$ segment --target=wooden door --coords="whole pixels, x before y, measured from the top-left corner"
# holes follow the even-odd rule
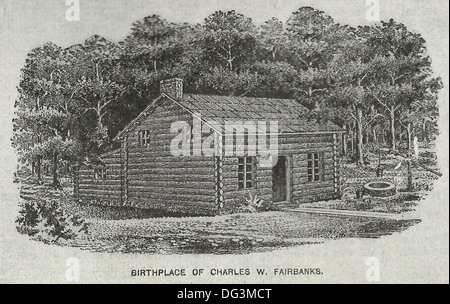
[[[280,202],[284,202],[288,200],[288,196],[287,194],[288,190],[287,179],[287,162],[286,157],[280,156],[276,165],[272,168],[273,202],[275,203]]]

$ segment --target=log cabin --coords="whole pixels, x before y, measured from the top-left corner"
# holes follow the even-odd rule
[[[102,166],[78,166],[74,180],[75,196],[82,201],[94,200],[102,204],[161,210],[196,215],[214,215],[233,212],[249,193],[280,208],[294,207],[307,202],[335,199],[340,193],[339,159],[342,128],[330,122],[319,124],[305,118],[306,109],[295,100],[191,94],[183,93],[183,79],[161,80],[160,95],[113,140],[121,144],[119,149],[101,155]],[[241,123],[242,130],[235,129],[228,134],[226,128]],[[275,147],[266,150],[254,148],[267,147],[268,142]],[[267,155],[267,150],[272,151],[275,155]]]

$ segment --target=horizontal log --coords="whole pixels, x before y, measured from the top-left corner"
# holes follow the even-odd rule
[[[182,161],[173,162],[160,162],[162,163],[155,162],[151,162],[136,164],[129,164],[128,168],[130,172],[131,171],[137,169],[142,169],[140,170],[149,169],[182,169],[180,168],[186,169],[203,168],[207,169],[214,170],[214,162],[210,161],[188,161],[180,162]]]
[[[295,170],[292,174],[292,176],[295,182],[296,181],[301,180],[306,178],[307,181],[308,179],[308,173],[305,171],[301,171],[297,172]],[[324,179],[327,180],[334,179],[334,174],[332,170],[326,170],[323,175]],[[321,175],[320,175],[321,177],[323,176]]]
[[[93,195],[100,197],[111,197],[120,198],[121,195],[121,191],[112,191],[96,190],[92,189],[88,190],[82,189],[84,190],[80,190],[80,196]]]
[[[334,187],[334,182],[332,181],[327,181],[325,182],[318,182],[303,184],[293,184],[292,189],[293,187],[293,191],[301,191],[306,190],[304,191],[312,190],[316,189],[319,193],[321,190],[322,189],[332,187]]]
[[[162,111],[158,111],[150,112],[146,119],[142,120],[139,126],[142,127],[150,127],[159,124],[169,124],[170,127],[171,121],[184,121],[188,122],[188,123],[192,121],[192,115],[185,111],[181,111],[177,109],[173,108],[172,109],[165,107],[160,107],[157,109],[165,109]]]
[[[80,191],[87,190],[94,190],[109,191],[114,191],[121,190],[121,186],[120,184],[116,185],[90,185],[80,184],[79,187]]]
[[[128,156],[137,156],[144,154],[148,157],[155,157],[161,155],[165,156],[163,157],[169,157],[174,155],[171,152],[171,142],[169,141],[161,141],[159,142],[152,142],[150,145],[146,146],[142,146],[138,145],[129,147],[128,152]]]
[[[176,194],[177,195],[202,195],[209,196],[215,194],[214,188],[195,188],[173,187],[164,187],[148,186],[150,187],[142,186],[128,186],[128,192],[149,193],[168,195]]]
[[[209,175],[199,174],[200,175],[190,174],[186,175],[180,174],[138,174],[140,175],[137,175],[129,176],[127,180],[142,181],[144,182],[149,180],[168,181],[193,181],[206,182],[210,181],[212,182],[214,181],[214,177],[213,175]]]
[[[112,170],[119,170],[122,164],[121,162],[113,163],[104,162],[103,165],[106,166],[107,169]],[[83,167],[78,170],[78,172],[82,173],[83,172],[93,172],[96,167],[97,166],[92,165],[91,167]],[[101,167],[103,166],[99,166],[99,168]]]
[[[238,163],[238,158],[236,157],[224,157],[223,162],[224,165],[237,165]]]
[[[207,167],[201,168],[166,168],[144,169],[129,169],[128,174],[131,180],[131,176],[150,174],[163,175],[161,176],[168,175],[182,175],[186,176],[193,175],[209,175],[214,176],[214,167]]]
[[[272,196],[272,192],[268,190],[260,190],[244,189],[246,190],[227,191],[224,195],[224,196],[226,200],[244,200],[244,199],[249,197],[248,193],[251,192],[253,196],[257,195],[260,199],[266,198],[266,201],[269,197],[271,200]]]
[[[238,169],[238,165],[224,165],[223,167],[224,171],[231,172],[236,172],[237,175]]]
[[[301,168],[301,169],[309,167],[308,166],[308,162],[307,160],[305,161],[295,161],[293,165],[293,168],[296,169]],[[333,168],[334,164],[334,160],[331,158],[326,158],[323,164],[325,167],[329,167]],[[320,163],[319,164],[320,166]]]
[[[206,164],[214,164],[214,157],[202,157],[204,156],[198,157],[176,157],[172,156],[164,157],[151,157],[153,156],[143,158],[139,157],[134,158],[135,155],[131,154],[128,161],[129,165],[136,164],[157,163],[162,165],[167,164],[188,162],[192,162]],[[139,156],[144,154],[138,153],[138,157]]]
[[[233,172],[233,171],[224,170],[222,174],[223,178],[225,179],[230,178],[237,179],[238,177],[238,172],[236,171]]]
[[[120,184],[122,183],[122,179],[119,177],[118,177],[114,179],[109,179],[101,180],[93,179],[92,177],[88,178],[84,178],[80,177],[77,181],[81,184],[92,185],[100,185],[98,186],[105,185],[115,185]]]
[[[155,199],[151,200],[143,198],[144,199],[138,198],[130,198],[128,205],[141,207],[152,209],[161,209],[170,211],[177,210],[183,210],[187,212],[204,211],[212,211],[216,209],[214,202],[184,202],[177,200],[167,200]]]
[[[95,171],[93,170],[90,172],[81,172],[77,175],[80,177],[87,178],[94,178],[95,174]],[[114,171],[108,171],[107,169],[106,174],[107,178],[115,178],[120,176],[120,170]]]
[[[129,186],[158,187],[174,187],[197,188],[214,188],[215,185],[213,181],[199,181],[195,180],[187,181],[178,181],[168,180],[164,181],[158,180],[149,180],[145,181],[133,180],[129,180]]]
[[[239,185],[237,183],[233,184],[229,183],[231,184],[224,184],[224,192],[229,193],[237,191],[242,191],[239,189]],[[273,185],[256,183],[256,187],[255,190],[258,191],[272,191],[272,186]]]
[[[142,199],[158,200],[169,201],[180,201],[180,203],[185,202],[213,202],[215,198],[214,195],[195,195],[175,194],[177,193],[170,194],[146,192],[142,192],[130,191],[129,194],[129,198]]]
[[[293,170],[291,176],[295,178],[308,178],[308,171],[306,168],[303,170]],[[334,177],[334,171],[331,169],[325,169],[324,171],[320,171],[319,175],[321,179],[323,176],[325,180],[326,179],[330,177]]]

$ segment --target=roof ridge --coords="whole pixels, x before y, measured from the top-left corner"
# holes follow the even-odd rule
[[[209,94],[189,93],[184,93],[185,96],[201,96],[216,97],[227,98],[227,97],[240,99],[248,98],[266,100],[277,100],[296,101],[297,103],[297,100],[293,98],[288,98],[268,97],[264,97],[244,96],[224,95],[213,94]],[[305,107],[304,106],[299,103],[299,106]]]

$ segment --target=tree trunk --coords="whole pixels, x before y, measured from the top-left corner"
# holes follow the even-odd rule
[[[61,185],[58,178],[58,153],[54,153],[53,158],[53,182],[52,186],[55,188],[61,188]]]
[[[343,156],[347,156],[348,152],[348,146],[347,148],[348,143],[348,139],[347,128],[348,130],[347,124],[344,124],[343,128],[345,131],[345,133],[343,135]]]
[[[42,161],[42,157],[40,156],[38,156],[36,162],[36,175],[38,183],[39,184],[41,184],[43,182]]]
[[[407,150],[408,148],[407,157],[408,176],[407,185],[407,191],[412,192],[413,188],[413,183],[412,166],[411,161],[412,163],[412,139],[411,124],[412,123],[408,122],[407,127]]]
[[[358,158],[358,164],[363,165],[364,165],[363,145],[363,127],[362,129],[363,112],[361,107],[357,107],[357,120],[356,124],[358,136],[357,152]]]
[[[391,139],[392,141],[391,146],[392,150],[396,151],[396,144],[395,121],[395,113],[394,109],[391,109],[390,113],[391,129]]]
[[[377,135],[376,128],[372,128],[372,135],[373,143],[377,145],[379,145],[378,137]]]
[[[424,118],[422,124],[422,138],[423,142],[428,141],[427,133],[426,128],[426,122],[427,122],[426,118]]]
[[[228,64],[230,71],[233,71],[233,61],[232,60],[228,60]]]
[[[352,155],[354,155],[355,149],[355,137],[354,139],[355,135],[354,128],[353,126],[351,133],[351,149]]]

